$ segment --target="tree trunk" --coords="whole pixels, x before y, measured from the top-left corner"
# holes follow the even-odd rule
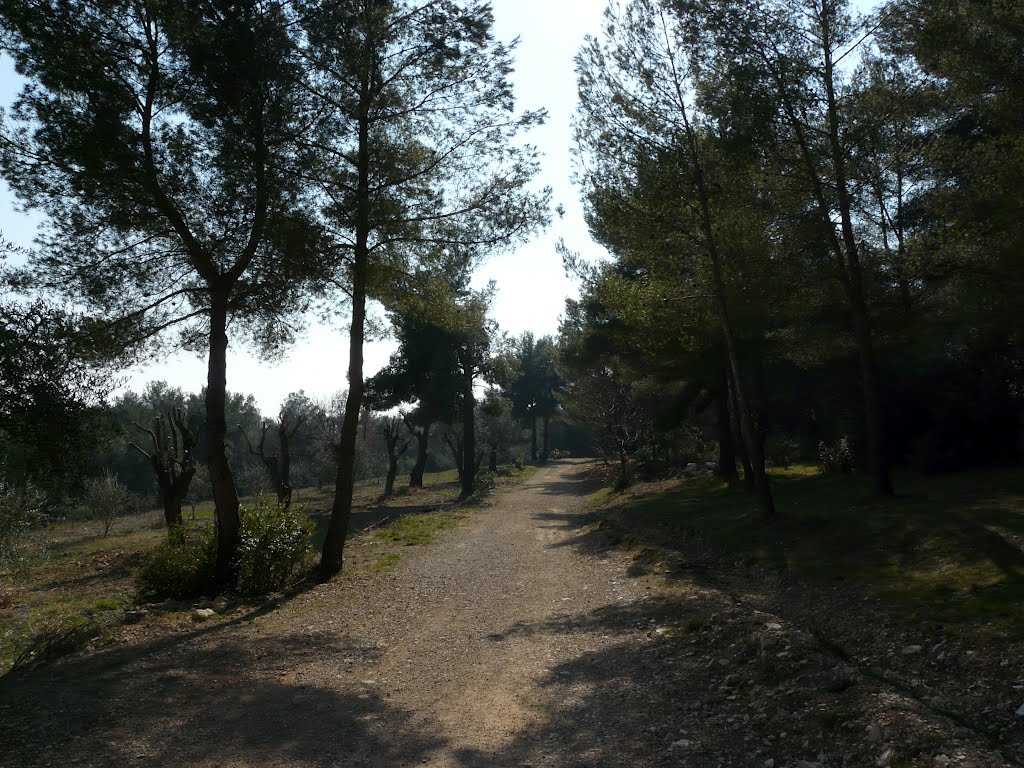
[[[537,462],[538,455],[537,448],[537,432],[536,417],[532,410],[529,415],[531,431],[531,461],[535,463]]]
[[[209,474],[215,503],[217,534],[217,550],[215,568],[215,582],[222,587],[231,586],[235,580],[235,557],[239,542],[240,524],[238,495],[227,457],[226,442],[227,429],[226,418],[226,359],[228,340],[226,329],[228,296],[226,289],[212,291],[211,302],[208,377],[205,403]]]
[[[763,449],[749,409],[749,403],[742,380],[741,369],[728,307],[717,242],[712,221],[709,199],[703,182],[703,170],[698,157],[696,141],[687,125],[691,147],[692,159],[701,206],[703,231],[706,247],[711,265],[712,285],[716,307],[733,378],[733,388],[738,409],[742,437],[751,468],[754,485],[757,491],[762,516],[768,519],[775,518],[775,509],[770,484],[764,468]]]
[[[864,404],[869,460],[875,494],[882,496],[893,496],[890,461],[885,443],[880,391],[868,309],[863,282],[863,268],[853,226],[851,196],[846,184],[845,155],[839,132],[839,109],[835,93],[832,30],[826,2],[822,0],[820,20],[824,68],[823,75],[828,113],[829,138],[840,219],[843,247],[839,255],[845,267],[845,277],[842,281],[849,302],[855,339],[857,344]]]
[[[739,407],[737,402],[730,372],[727,379],[729,401],[730,405],[730,419],[734,444],[737,448],[743,469],[745,489],[749,491],[754,489],[754,472],[742,436],[739,413]]]
[[[543,416],[543,450],[541,455],[543,460],[547,460],[550,452],[549,431],[550,417],[549,413]]]
[[[877,366],[874,354],[870,325],[866,306],[860,303],[854,305],[851,312],[856,336],[866,422],[866,433],[871,475],[875,494],[884,497],[894,495],[894,489],[891,477],[891,468],[884,437],[884,424],[878,380]]]
[[[397,455],[389,456],[389,466],[386,478],[384,494],[386,496],[391,496],[394,492],[394,484],[397,476],[398,466],[398,459]]]
[[[335,492],[330,523],[324,540],[320,568],[320,579],[327,580],[342,570],[344,549],[351,515],[354,486],[354,465],[363,397],[363,351],[365,332],[365,310],[369,263],[370,207],[369,173],[370,169],[369,140],[369,115],[366,105],[368,99],[369,75],[365,74],[361,85],[363,104],[358,121],[358,136],[355,241],[351,271],[352,279],[352,317],[349,339],[348,397],[337,448],[338,464],[336,475]]]
[[[717,474],[729,483],[738,480],[738,476],[736,464],[736,448],[733,436],[733,427],[730,412],[728,375],[727,371],[723,371],[721,378],[718,392],[715,397],[719,447]]]
[[[174,529],[182,524],[181,498],[176,498],[174,490],[174,482],[162,468],[158,468],[158,489],[165,520],[168,529]]]
[[[461,487],[464,474],[464,456],[462,439],[457,437],[450,427],[445,431],[443,439],[451,454],[456,467],[457,475],[457,480]]]
[[[462,395],[463,405],[463,455],[460,499],[465,499],[471,496],[475,490],[476,462],[475,425],[475,399],[473,390],[474,374],[474,351],[471,345],[467,345],[463,366],[463,391]]]
[[[417,448],[417,457],[410,474],[409,487],[423,487],[423,477],[428,457],[429,445],[429,432],[431,425],[429,422],[422,427],[422,431],[416,434]]]
[[[490,449],[489,462],[488,469],[492,472],[497,472],[497,451],[496,447],[492,445]]]
[[[280,474],[281,488],[278,494],[278,501],[286,507],[290,506],[293,488],[290,484],[290,469],[291,465],[290,440],[286,422],[283,416],[278,428],[279,436],[279,446],[281,455],[280,460]]]

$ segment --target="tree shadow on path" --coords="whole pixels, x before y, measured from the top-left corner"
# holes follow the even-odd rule
[[[240,638],[221,635],[197,643],[193,634],[176,645],[160,641],[67,660],[61,664],[0,681],[0,764],[14,768],[47,765],[157,766],[270,765],[319,766],[357,765],[392,766],[419,764],[444,744],[434,735],[421,732],[411,724],[413,714],[396,708],[372,682],[360,680],[359,667],[373,660],[375,650],[357,646],[343,636],[322,632],[298,631],[291,633]]]

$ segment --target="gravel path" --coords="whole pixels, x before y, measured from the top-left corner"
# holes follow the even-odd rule
[[[253,620],[224,623],[65,662],[0,692],[0,709],[11,744],[25,744],[19,755],[0,752],[1,764],[270,766],[289,765],[399,766],[583,765],[607,750],[597,713],[590,722],[565,721],[562,714],[593,698],[600,681],[587,674],[585,660],[620,646],[620,609],[638,600],[638,590],[623,574],[623,563],[613,555],[589,556],[572,545],[579,534],[581,472],[577,463],[563,462],[544,469],[432,545],[410,550],[395,571],[320,586]]]
[[[906,655],[906,638],[887,629],[871,604],[723,562],[696,569],[682,561],[672,570],[610,546],[580,502],[588,484],[581,463],[567,461],[548,466],[426,547],[408,548],[395,571],[363,574],[316,587],[267,610],[199,625],[140,626],[122,647],[76,656],[20,679],[0,680],[0,767],[25,766],[434,766],[438,768],[679,768],[1003,768],[1020,764],[1022,719],[959,717],[937,695],[943,675],[959,665],[976,682],[986,680],[971,666],[979,655],[959,641]],[[984,684],[986,695],[1024,690],[1024,670],[1009,656],[998,668],[1004,680]],[[846,625],[867,627],[867,638],[840,631]]]

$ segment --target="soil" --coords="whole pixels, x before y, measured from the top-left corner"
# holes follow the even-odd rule
[[[833,766],[1020,766],[1024,731],[1013,709],[1024,700],[1024,675],[1020,655],[983,639],[916,638],[913,625],[841,590],[817,589],[722,560],[667,574],[638,566],[632,552],[610,547],[582,501],[590,482],[581,463],[566,460],[550,465],[428,546],[408,548],[394,571],[371,571],[203,623],[146,620],[127,628],[120,646],[70,657],[50,666],[0,680],[0,766],[431,766],[450,768],[494,766],[759,766],[767,768]]]

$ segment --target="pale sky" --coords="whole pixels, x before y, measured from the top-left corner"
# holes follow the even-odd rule
[[[493,0],[497,37],[505,42],[519,36],[514,79],[519,110],[547,108],[548,123],[530,133],[530,140],[545,153],[536,186],[553,188],[553,204],[564,206],[564,218],[554,216],[550,229],[514,252],[493,257],[479,269],[474,282],[478,287],[495,280],[498,290],[492,314],[504,331],[516,335],[528,330],[540,335],[555,333],[566,297],[577,295],[573,282],[565,275],[555,247],[559,239],[589,258],[599,258],[604,251],[592,241],[583,222],[582,207],[570,178],[571,117],[575,109],[576,93],[573,59],[586,34],[597,34],[606,0]],[[317,326],[314,321],[304,339],[281,361],[273,365],[261,361],[235,343],[229,350],[228,389],[254,395],[265,415],[274,415],[287,394],[303,388],[310,396],[326,398],[346,386],[348,327]],[[147,380],[163,379],[188,391],[197,391],[206,383],[205,359],[183,353],[164,363],[130,371],[129,387],[139,390]],[[16,212],[10,191],[0,181],[0,229],[9,241],[30,245],[38,219]],[[0,60],[0,105],[10,104],[20,86],[8,59]],[[368,376],[385,364],[394,346],[387,341],[368,344],[364,369]]]

